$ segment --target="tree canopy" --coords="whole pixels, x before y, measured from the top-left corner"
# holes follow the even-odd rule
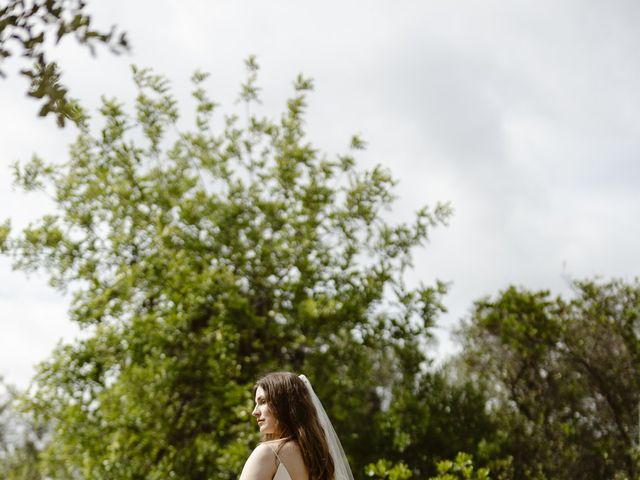
[[[47,192],[58,208],[13,237],[6,223],[0,244],[19,269],[45,271],[54,287],[73,291],[70,318],[85,329],[81,340],[57,348],[51,359],[40,366],[29,400],[29,411],[51,428],[51,440],[42,455],[46,473],[54,478],[235,478],[257,434],[250,421],[251,384],[263,371],[287,369],[306,373],[316,385],[360,477],[365,465],[384,456],[396,461],[418,438],[403,431],[411,422],[396,402],[417,406],[409,394],[426,385],[426,349],[432,324],[440,309],[444,284],[408,288],[403,279],[415,248],[424,245],[432,228],[446,222],[451,209],[445,204],[421,208],[410,223],[391,223],[384,218],[394,201],[394,180],[386,169],[357,170],[354,156],[365,144],[354,135],[349,152],[331,157],[308,142],[304,127],[306,96],[313,86],[311,80],[298,75],[284,112],[277,120],[257,115],[257,63],[250,57],[240,95],[245,115],[225,115],[215,121],[218,108],[203,89],[207,74],[194,74],[195,127],[183,131],[178,125],[179,111],[166,80],[146,69],[133,69],[138,92],[133,113],[116,99],[106,99],[99,113],[104,124],[96,131],[86,115],[80,118],[81,131],[65,162],[50,165],[37,157],[15,171],[16,183],[26,189]]]
[[[502,439],[502,455],[512,458],[513,478],[638,478],[639,457],[640,353],[640,282],[607,281],[574,281],[575,297],[568,300],[553,296],[547,291],[532,291],[511,287],[493,298],[477,301],[472,317],[463,330],[464,358],[469,374],[487,391],[497,419],[500,424],[498,437]]]

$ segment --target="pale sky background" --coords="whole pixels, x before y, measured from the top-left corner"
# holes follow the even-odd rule
[[[640,3],[634,0],[593,1],[583,0],[464,1],[460,0],[406,1],[226,1],[92,0],[89,8],[96,26],[107,28],[113,24],[128,32],[134,51],[118,58],[101,49],[96,59],[68,38],[53,52],[63,65],[65,85],[94,113],[101,95],[133,101],[129,64],[151,67],[170,78],[175,95],[190,105],[190,73],[199,68],[212,73],[208,85],[211,96],[230,112],[243,77],[243,59],[254,53],[262,67],[263,114],[275,115],[281,111],[297,72],[314,78],[316,90],[309,99],[308,136],[315,146],[330,154],[344,153],[351,134],[360,133],[369,147],[358,157],[362,168],[380,163],[390,168],[400,181],[397,192],[401,196],[391,217],[407,218],[422,205],[449,200],[456,211],[449,227],[433,231],[430,245],[418,253],[412,279],[430,282],[437,278],[452,282],[446,302],[450,312],[442,317],[436,330],[441,345],[432,354],[440,358],[454,348],[447,334],[466,315],[474,300],[514,284],[568,294],[567,277],[619,277],[630,280],[638,275],[640,224],[640,122]],[[22,388],[28,384],[35,363],[47,357],[59,339],[72,339],[78,331],[66,318],[68,298],[46,286],[46,277],[12,271],[8,259],[0,258],[0,376]],[[65,159],[67,146],[75,136],[73,128],[58,130],[52,118],[37,119],[38,104],[24,96],[27,81],[15,74],[20,63],[13,60],[4,65],[11,76],[0,82],[0,220],[10,217],[17,229],[52,207],[44,197],[20,195],[11,188],[10,163],[27,160],[36,152],[48,161]]]

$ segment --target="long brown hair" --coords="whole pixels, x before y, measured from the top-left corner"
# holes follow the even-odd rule
[[[300,448],[304,462],[310,476],[310,480],[333,480],[335,468],[328,446],[323,429],[319,422],[318,415],[307,388],[298,375],[290,372],[275,372],[267,374],[259,379],[254,386],[254,396],[258,386],[264,390],[267,404],[278,422],[280,429],[280,437],[286,441],[295,440]]]

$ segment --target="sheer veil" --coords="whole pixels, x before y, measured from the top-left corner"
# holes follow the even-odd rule
[[[317,411],[320,423],[324,430],[328,446],[335,465],[335,480],[354,480],[348,461],[337,435],[320,401],[314,391],[309,381],[305,375],[299,375],[309,392],[314,405]]]

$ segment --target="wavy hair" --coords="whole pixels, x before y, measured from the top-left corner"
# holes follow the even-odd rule
[[[280,438],[285,439],[285,443],[292,440],[296,441],[300,449],[311,480],[334,480],[335,465],[329,450],[324,431],[319,421],[318,414],[305,384],[296,374],[289,372],[275,372],[269,373],[258,379],[253,389],[254,397],[258,386],[264,390],[266,403],[280,426]]]

